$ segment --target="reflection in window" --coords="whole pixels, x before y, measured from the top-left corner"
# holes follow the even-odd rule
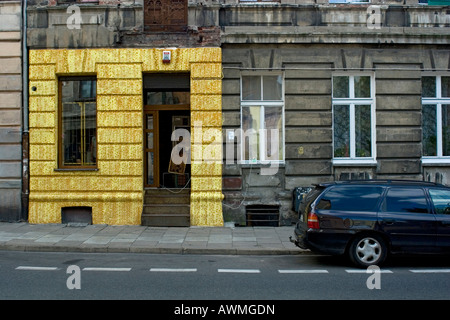
[[[409,213],[428,213],[428,208],[427,203],[423,189],[411,188],[393,188],[388,191],[386,198],[386,212]]]
[[[156,92],[147,92],[146,99],[146,105],[163,105],[184,104],[190,104],[190,92],[162,91]]]
[[[438,189],[430,189],[429,191],[433,204],[435,211],[435,213],[440,214],[450,214],[450,191],[446,190]]]
[[[374,118],[373,120],[374,101],[371,82],[371,76],[363,75],[347,76],[341,75],[333,76],[332,84],[333,86],[332,92],[333,100],[333,124],[334,160],[360,160],[364,158],[369,160],[374,158],[374,145],[373,141],[374,135]]]
[[[61,110],[60,147],[60,167],[95,167],[97,162],[96,112],[96,82],[95,78],[61,78],[59,83],[60,85],[61,99],[60,106]]]
[[[450,88],[450,77],[438,76],[426,76],[422,78],[422,151],[423,157],[445,157],[450,156],[450,130],[449,126],[450,116]]]
[[[242,146],[241,158],[244,162],[251,163],[279,161],[284,161],[284,118],[283,108],[284,106],[282,89],[283,81],[282,76],[277,74],[273,75],[243,75],[241,79],[241,148]]]
[[[372,186],[349,186],[347,187],[340,187],[332,188],[324,194],[317,205],[316,209],[323,210],[350,211],[366,212],[375,210],[382,192],[384,188]]]

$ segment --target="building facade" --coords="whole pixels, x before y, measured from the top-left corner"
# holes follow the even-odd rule
[[[273,2],[236,0],[208,1],[52,1],[43,3],[28,1],[28,9],[30,156],[29,221],[35,223],[82,221],[92,223],[162,225],[196,225],[221,226],[225,221],[237,225],[289,225],[298,218],[293,208],[293,190],[305,192],[315,183],[331,180],[362,179],[420,179],[448,184],[450,180],[450,147],[447,129],[450,100],[450,40],[448,7],[444,4],[412,0],[401,1],[283,0]],[[176,160],[190,158],[191,163]]]
[[[222,165],[221,54],[217,27],[204,19],[189,28],[188,18],[197,13],[197,5],[187,7],[187,1],[163,1],[162,7],[152,2],[100,2],[82,1],[77,3],[51,2],[43,6],[38,3],[29,3],[28,16],[30,131],[30,168],[29,223],[50,223],[139,224],[161,226],[223,226],[222,207]],[[180,149],[172,158],[171,153],[174,148]]]
[[[224,164],[224,219],[243,225],[262,223],[289,224],[296,221],[297,215],[293,210],[293,189],[298,188],[305,193],[313,184],[331,180],[364,179],[418,179],[448,184],[450,180],[448,144],[448,110],[450,65],[448,6],[425,4],[414,1],[284,1],[268,3],[242,1],[225,1],[220,12],[224,77],[223,81],[224,159],[230,159],[229,164]],[[228,140],[241,144],[234,151],[226,148]],[[240,129],[240,136],[233,133]]]
[[[24,131],[22,107],[23,106],[22,87],[23,80],[22,65],[22,6],[20,1],[0,1],[0,221],[18,221],[24,219],[25,214],[22,209],[26,210],[27,204],[21,202],[27,198],[22,196],[23,185],[27,183],[27,177],[22,175],[22,167],[26,168],[28,164],[22,162],[22,132]],[[26,146],[26,131],[23,140]]]

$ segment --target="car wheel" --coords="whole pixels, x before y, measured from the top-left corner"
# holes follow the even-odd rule
[[[387,253],[387,248],[383,239],[376,235],[364,235],[354,238],[350,246],[348,253],[351,261],[355,264],[360,267],[367,267],[373,265],[379,265],[383,263],[386,257]]]

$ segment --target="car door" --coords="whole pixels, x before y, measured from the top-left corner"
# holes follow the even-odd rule
[[[429,191],[430,197],[433,205],[433,209],[436,216],[437,224],[437,248],[446,251],[450,251],[450,190],[442,188],[430,188]]]
[[[380,229],[388,235],[391,241],[392,251],[424,252],[428,252],[435,249],[436,237],[436,221],[435,216],[431,211],[424,189],[417,187],[389,187],[378,215],[378,221]]]

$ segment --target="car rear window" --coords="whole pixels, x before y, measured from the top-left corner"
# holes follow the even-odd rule
[[[339,186],[331,188],[325,192],[317,204],[316,208],[320,210],[356,211],[363,212],[371,211],[375,210],[379,199],[384,188],[377,186],[363,186],[359,185],[357,186]]]
[[[396,188],[390,188],[387,193],[385,211],[387,212],[420,213],[427,213],[429,212],[424,190],[420,188],[406,188],[398,187]]]

